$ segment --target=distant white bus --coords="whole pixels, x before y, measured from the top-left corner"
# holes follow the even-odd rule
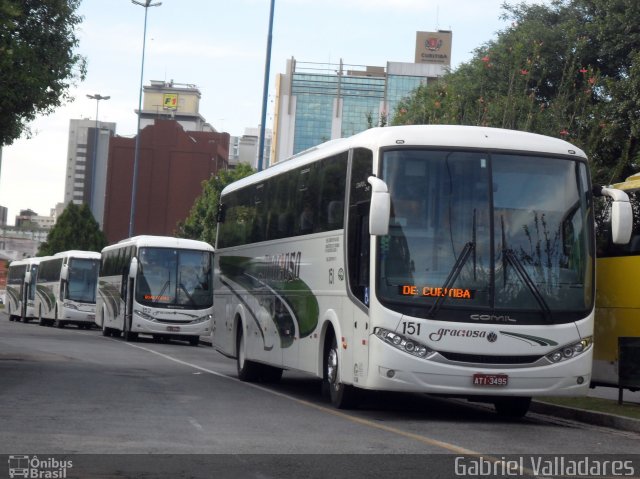
[[[587,158],[581,150],[562,140],[529,133],[492,128],[425,125],[374,128],[349,138],[329,142],[227,186],[221,193],[216,249],[213,345],[224,354],[236,358],[240,380],[277,380],[286,368],[317,375],[336,408],[354,406],[363,390],[405,391],[460,396],[479,401],[493,402],[499,415],[520,416],[527,412],[532,395],[586,395],[591,377],[595,285],[593,197]],[[628,242],[631,220],[627,195],[616,191],[613,207],[615,242]]]
[[[21,320],[25,323],[36,317],[35,305],[36,280],[39,263],[45,258],[39,257],[34,257],[12,262],[9,267],[6,292],[8,313],[10,321]]]
[[[95,311],[97,279],[100,261],[100,253],[88,251],[71,250],[61,252],[42,260],[38,270],[36,300],[35,308],[40,325],[54,325],[61,328],[68,324],[74,324],[81,328],[88,329],[93,326],[95,319]]]
[[[126,341],[136,340],[139,334],[150,334],[156,339],[174,338],[188,340],[191,345],[198,346],[200,336],[209,336],[211,332],[212,307],[213,303],[212,279],[213,247],[207,243],[194,240],[156,236],[136,236],[107,247],[103,249],[99,279],[96,315],[96,323],[105,336],[122,334]]]

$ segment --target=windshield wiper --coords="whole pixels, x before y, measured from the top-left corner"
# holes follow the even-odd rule
[[[503,248],[502,252],[506,262],[512,265],[518,275],[528,288],[534,297],[540,308],[543,314],[545,321],[549,323],[551,322],[551,311],[540,291],[529,275],[513,250],[506,247],[506,236],[503,217],[501,217],[501,226],[502,242]],[[504,280],[506,284],[506,268],[504,268]]]
[[[466,243],[461,253],[452,268],[442,288],[443,293],[454,284],[466,262],[473,252],[475,258],[475,241],[471,241]],[[427,313],[427,319],[433,319],[440,308],[447,294],[439,296],[433,304]]]
[[[503,251],[503,255],[507,262],[513,266],[518,275],[528,288],[534,297],[542,312],[546,321],[550,323],[551,321],[551,311],[539,289],[533,281],[517,256],[512,249],[504,248]]]

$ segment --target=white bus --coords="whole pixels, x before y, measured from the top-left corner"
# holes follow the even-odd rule
[[[590,384],[594,305],[594,234],[590,177],[585,153],[565,141],[528,133],[478,127],[446,126],[404,126],[371,129],[350,138],[329,142],[227,186],[221,193],[216,246],[213,345],[223,354],[237,358],[238,376],[244,380],[279,380],[283,369],[303,371],[323,379],[323,389],[337,408],[354,406],[362,389],[432,393],[492,402],[500,415],[517,416],[526,415],[532,395],[585,395]],[[628,241],[630,209],[623,193],[613,204],[615,241]]]
[[[95,319],[95,311],[97,279],[100,261],[100,253],[89,251],[70,250],[61,252],[42,260],[38,270],[36,300],[36,309],[40,325],[54,325],[61,328],[68,324],[74,324],[81,328],[89,329],[93,326]]]
[[[20,321],[27,322],[36,317],[35,308],[35,302],[36,280],[39,262],[44,258],[33,257],[11,262],[9,267],[7,279],[7,287],[6,291],[8,312],[10,321]]]
[[[194,346],[198,346],[200,336],[209,336],[211,332],[213,293],[212,265],[213,261],[213,247],[203,241],[157,236],[136,236],[107,247],[103,249],[99,279],[96,324],[101,328],[105,336],[122,334],[125,340],[130,341],[137,339],[139,333],[151,335],[156,339],[166,339],[173,338],[187,340]]]

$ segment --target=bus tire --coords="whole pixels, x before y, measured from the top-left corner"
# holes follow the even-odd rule
[[[531,397],[504,397],[498,398],[494,401],[494,406],[497,414],[501,417],[515,419],[524,417],[527,413],[529,409],[531,401]]]
[[[261,366],[257,363],[246,359],[246,344],[244,338],[243,328],[242,323],[239,323],[236,336],[236,353],[237,375],[240,380],[246,382],[254,382],[261,378]]]
[[[323,392],[328,395],[333,406],[339,409],[350,409],[356,407],[359,401],[359,391],[354,387],[350,385],[346,385],[341,382],[339,372],[339,354],[336,337],[332,333],[330,341],[325,349],[324,364]]]
[[[110,337],[112,335],[112,331],[111,328],[107,328],[103,321],[102,330],[102,336],[106,337]]]
[[[135,333],[130,330],[131,329],[131,325],[127,323],[126,316],[123,325],[122,338],[127,342],[132,342],[137,340],[138,338],[138,333]]]

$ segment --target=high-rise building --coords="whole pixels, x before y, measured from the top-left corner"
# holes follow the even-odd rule
[[[383,125],[390,120],[399,101],[410,94],[420,84],[435,81],[450,68],[451,31],[417,32],[416,43],[416,63],[387,62],[385,67],[379,66],[347,65],[342,60],[337,64],[299,62],[292,58],[287,61],[286,73],[277,75],[273,136],[271,151],[272,162],[281,161],[295,154],[329,140],[353,135],[373,126]]]
[[[241,163],[249,164],[252,168],[256,169],[258,160],[259,136],[259,128],[246,128],[243,136],[231,136],[229,147],[229,166],[233,168]],[[265,132],[264,155],[264,164],[267,165],[270,163],[272,133],[268,128]]]
[[[64,203],[68,205],[71,201],[78,205],[85,203],[89,205],[94,217],[101,227],[103,223],[105,190],[106,186],[106,173],[110,138],[115,134],[117,124],[109,122],[103,122],[87,119],[70,119],[68,149],[65,182],[65,192]]]
[[[174,236],[179,221],[184,221],[188,216],[196,198],[202,194],[202,182],[228,166],[229,134],[204,131],[186,131],[174,120],[156,120],[154,124],[147,126],[139,132],[139,144],[140,152],[136,191],[136,205],[133,235],[147,234]],[[103,230],[110,244],[128,237],[132,192],[133,165],[136,139],[114,136],[110,143],[107,189]]]

